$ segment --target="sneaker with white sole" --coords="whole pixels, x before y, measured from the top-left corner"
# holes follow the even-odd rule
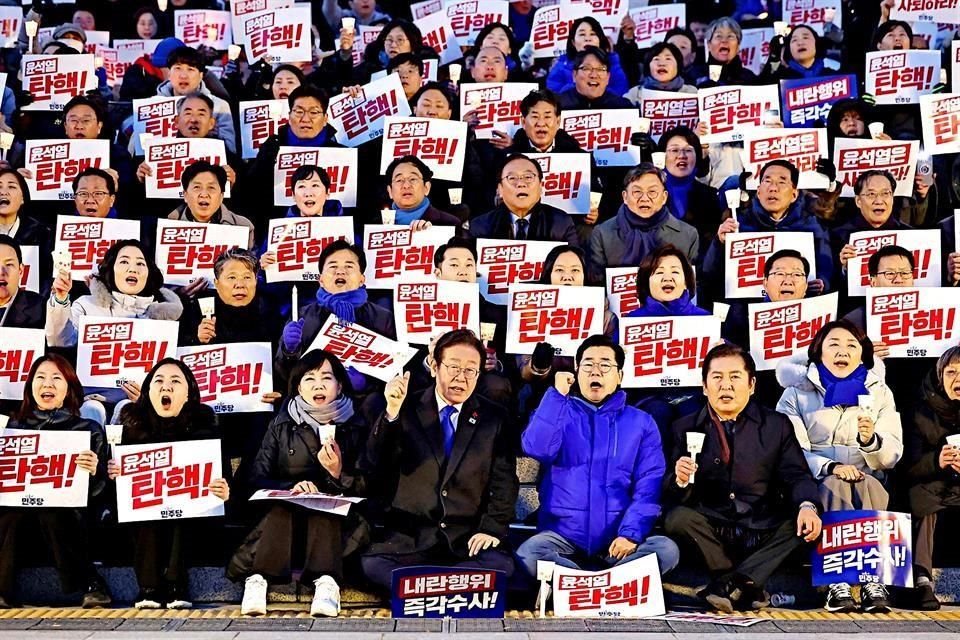
[[[193,605],[188,595],[187,588],[185,585],[179,585],[174,583],[168,585],[166,593],[166,608],[169,610],[180,610],[191,609]]]
[[[254,616],[266,614],[267,582],[260,574],[254,574],[245,580],[244,592],[241,607],[241,615],[247,615]]]
[[[836,583],[829,586],[826,602],[824,607],[828,612],[839,613],[847,613],[856,611],[857,604],[852,595],[850,585],[845,583]]]
[[[311,606],[310,612],[311,616],[315,616],[337,617],[340,611],[340,590],[336,581],[330,576],[324,576],[315,580],[314,579],[315,591]]]
[[[162,603],[158,593],[155,589],[151,589],[142,589],[138,595],[134,605],[135,609],[158,609],[162,608]]]
[[[891,606],[887,589],[882,583],[865,583],[861,585],[861,608],[864,613],[885,613],[889,611]]]

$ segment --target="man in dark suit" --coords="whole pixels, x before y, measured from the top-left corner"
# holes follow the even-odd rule
[[[568,214],[556,208],[541,202],[542,192],[543,171],[539,164],[521,153],[508,156],[500,172],[497,193],[503,202],[491,211],[464,223],[463,228],[469,237],[491,239],[559,241],[578,246],[580,242],[574,223]]]
[[[23,259],[20,244],[8,235],[0,235],[0,327],[44,329],[44,299],[38,294],[19,287],[24,269]]]
[[[421,564],[500,570],[511,576],[514,568],[512,556],[499,548],[505,542],[518,493],[515,456],[503,409],[474,393],[486,355],[484,345],[468,330],[456,330],[443,335],[436,343],[431,370],[436,382],[413,403],[405,403],[410,373],[393,379],[385,388],[386,409],[373,424],[362,464],[381,486],[395,487],[385,518],[385,541],[373,545],[362,559],[363,571],[372,582],[390,589],[393,569]]]
[[[673,424],[672,472],[664,478],[664,503],[676,505],[666,513],[665,529],[682,547],[693,548],[703,559],[714,580],[699,595],[712,606],[728,613],[736,609],[758,609],[770,605],[763,585],[778,566],[796,549],[819,538],[822,526],[817,485],[810,472],[789,419],[752,401],[757,372],[751,355],[735,345],[725,344],[713,348],[706,356],[703,367],[703,388],[709,402],[701,411],[682,418]],[[688,436],[700,433],[703,448],[695,460],[689,455]]]

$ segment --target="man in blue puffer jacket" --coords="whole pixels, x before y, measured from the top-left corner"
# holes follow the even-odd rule
[[[654,420],[643,411],[627,405],[625,392],[619,388],[625,359],[624,350],[605,335],[587,337],[576,352],[576,387],[572,373],[557,373],[555,387],[548,390],[522,437],[523,452],[539,461],[545,470],[540,488],[540,531],[517,549],[518,562],[535,578],[538,560],[552,561],[567,568],[598,569],[624,563],[655,552],[662,574],[676,567],[680,555],[676,544],[665,536],[649,536],[660,513],[660,485],[666,469],[659,433]]]

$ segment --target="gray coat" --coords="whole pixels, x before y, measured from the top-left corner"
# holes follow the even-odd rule
[[[591,277],[602,282],[605,274],[604,270],[609,267],[639,266],[623,262],[627,251],[626,241],[620,233],[616,215],[614,217],[596,226],[590,237],[588,252],[588,261]],[[672,244],[685,254],[692,263],[696,265],[699,255],[699,235],[696,228],[678,219],[669,213],[657,232],[658,245]]]

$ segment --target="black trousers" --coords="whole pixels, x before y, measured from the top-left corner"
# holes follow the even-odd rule
[[[329,575],[341,583],[343,559],[342,517],[282,503],[271,508],[233,556],[227,568],[227,576],[234,580],[241,580],[254,574],[260,574],[270,582],[279,583],[289,582],[293,566],[302,566],[301,582],[307,584],[324,575]]]
[[[189,532],[192,528],[187,522],[163,521],[151,521],[133,525],[134,547],[134,569],[140,589],[158,589],[168,583],[184,588],[188,583],[185,546],[189,538]]]
[[[44,542],[51,554],[65,593],[73,593],[85,588],[90,580],[98,575],[90,560],[85,510],[70,508],[52,508],[30,509],[5,508],[0,510],[0,596],[7,598],[14,594],[17,562],[23,556],[22,533],[38,529]]]
[[[735,572],[747,576],[761,588],[777,568],[794,551],[807,543],[796,533],[796,523],[788,520],[775,529],[752,531],[758,538],[758,544],[746,552],[744,558],[736,565],[731,557],[732,545],[721,540],[718,530],[721,525],[694,509],[678,505],[667,514],[664,527],[667,534],[683,546],[698,551],[712,575],[716,577]]]
[[[366,554],[361,559],[361,565],[364,573],[371,582],[387,589],[391,589],[393,569],[421,565],[447,566],[468,569],[482,569],[504,571],[509,579],[514,571],[514,561],[511,555],[496,549],[483,550],[473,558],[463,559],[453,555],[445,546],[439,545],[427,551],[397,554]]]

